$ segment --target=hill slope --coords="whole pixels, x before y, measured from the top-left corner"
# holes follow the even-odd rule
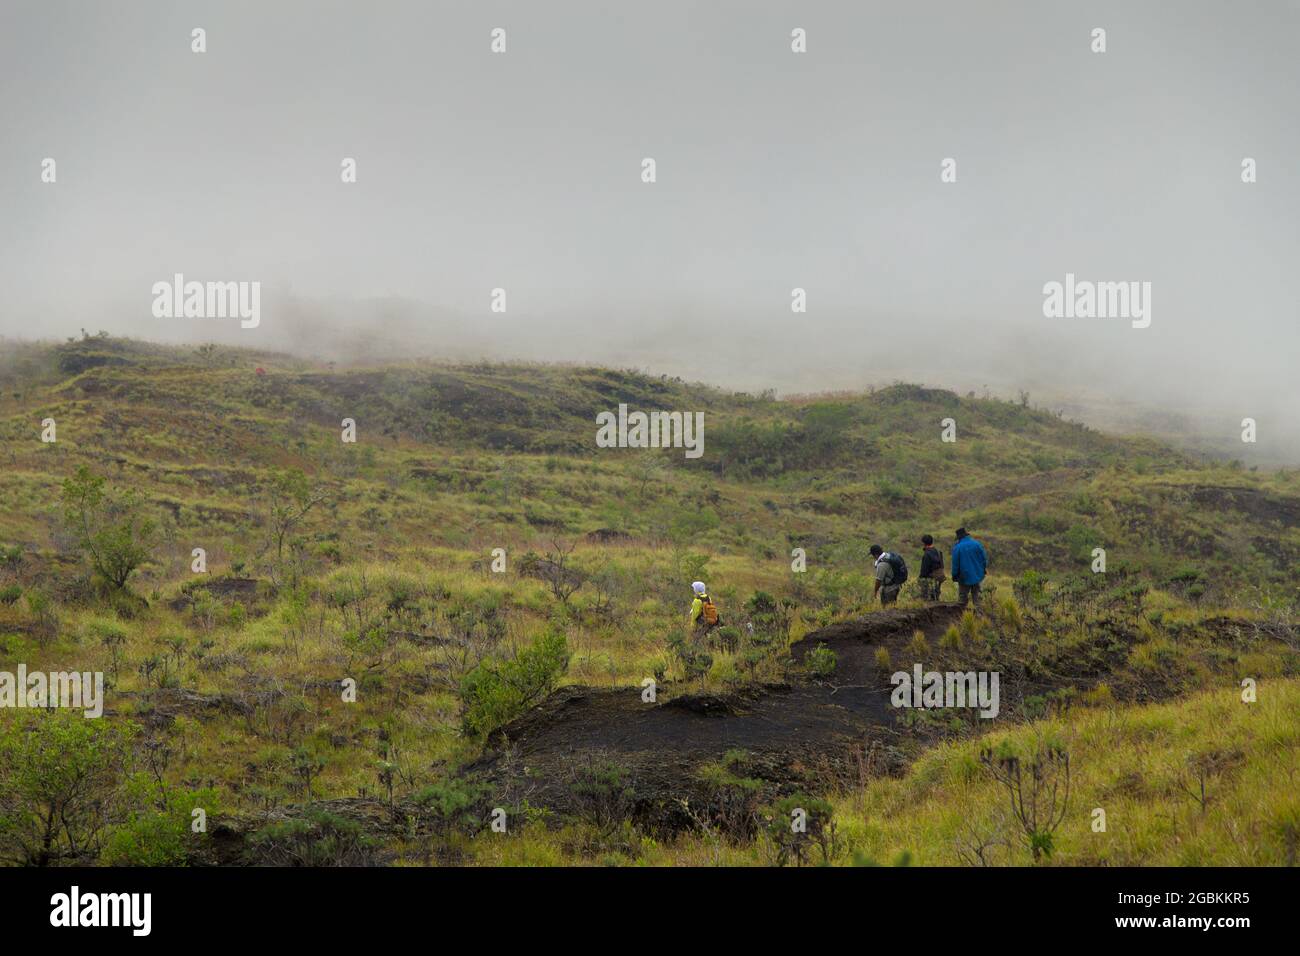
[[[578,739],[555,714],[598,687],[618,711],[639,705],[643,680],[656,679],[660,705],[686,713],[807,713],[826,704],[827,727],[853,728],[850,685],[883,689],[890,669],[917,662],[1006,674],[1005,722],[1113,708],[1297,674],[1295,601],[1300,550],[1300,478],[1196,460],[1153,441],[1110,437],[1029,407],[902,384],[867,394],[782,401],[632,372],[583,367],[495,365],[334,368],[258,353],[91,338],[58,346],[23,346],[1,360],[0,668],[103,670],[109,732],[0,713],[0,760],[17,761],[33,731],[82,747],[81,734],[122,732],[120,757],[97,778],[109,818],[71,859],[161,863],[212,856],[282,862],[341,843],[321,836],[360,825],[379,842],[355,850],[364,859],[476,857],[470,838],[493,808],[576,820],[593,854],[637,855],[611,821],[652,829],[665,819],[634,813],[639,746],[592,742],[570,766],[538,788],[511,769],[521,752],[568,754]],[[728,736],[727,723],[712,725],[713,742],[655,791],[660,802],[703,792],[705,810],[668,821],[671,840],[679,830],[733,823],[742,842],[756,839],[762,808],[801,787],[853,796],[852,760],[875,761],[866,778],[899,772],[939,739],[983,734],[982,722],[877,712],[863,704],[883,748],[875,757],[841,751],[787,774],[792,743]],[[875,540],[913,556],[924,531],[945,544],[958,524],[980,536],[992,554],[988,615],[957,615],[876,641],[881,618],[859,616],[871,598],[866,546]],[[68,507],[65,483],[85,467],[81,481],[106,478],[107,503],[92,516],[106,528],[129,525],[147,546],[123,590],[106,584]],[[704,452],[597,448],[596,415],[619,407],[705,414]],[[707,579],[729,625],[702,643],[685,629],[690,580]],[[192,845],[176,836],[195,802],[211,809],[237,843]],[[830,669],[813,670],[807,634],[824,626],[849,627],[839,644],[823,630],[809,640],[831,651]],[[13,809],[21,823],[0,829],[0,856],[21,861],[19,833],[34,822]],[[0,792],[0,809],[41,805],[48,792]],[[909,587],[900,614],[930,614]],[[645,726],[679,727],[671,712],[652,712]],[[1096,548],[1106,549],[1106,573],[1092,574]],[[57,441],[41,442],[46,419],[54,419]],[[342,440],[345,418],[355,422],[356,443]],[[793,549],[803,549],[807,572],[792,568]]]

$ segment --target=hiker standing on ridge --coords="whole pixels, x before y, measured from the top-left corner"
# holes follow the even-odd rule
[[[930,534],[922,535],[923,552],[920,565],[919,580],[921,587],[921,595],[924,600],[937,602],[941,600],[940,596],[941,586],[946,577],[944,571],[943,555],[934,545],[934,539]]]
[[[875,579],[872,598],[879,594],[882,607],[897,602],[902,585],[906,581],[908,574],[905,562],[901,555],[891,552],[886,552],[878,545],[871,545],[870,552],[875,559]]]
[[[717,607],[710,601],[704,582],[697,581],[692,584],[694,598],[690,613],[690,621],[697,633],[706,634],[720,623]]]
[[[964,607],[970,599],[978,606],[981,596],[981,584],[985,576],[988,559],[987,553],[982,543],[967,534],[965,527],[956,529],[955,535],[956,541],[951,550],[951,562],[952,576],[958,585],[958,600]]]

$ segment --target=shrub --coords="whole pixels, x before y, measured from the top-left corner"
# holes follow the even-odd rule
[[[807,653],[804,663],[808,671],[816,677],[827,677],[833,674],[837,667],[837,655],[824,642]]]
[[[670,648],[682,662],[687,678],[702,678],[711,671],[714,661],[711,654],[693,647],[683,637],[679,636],[675,639],[670,641]]]
[[[1017,600],[1023,604],[1032,606],[1043,603],[1046,598],[1046,579],[1036,571],[1028,570],[1012,583],[1013,592]]]
[[[133,811],[126,822],[110,832],[102,857],[102,863],[112,866],[182,866],[191,858],[196,837],[193,831],[193,810],[201,807],[208,815],[217,811],[217,795],[215,789],[205,788],[200,790],[171,792],[161,797],[165,809],[157,810]],[[150,780],[149,790],[154,789]]]
[[[461,694],[463,705],[463,728],[467,733],[486,736],[523,712],[526,708],[552,690],[557,679],[567,667],[569,656],[566,638],[562,630],[552,624],[528,647],[509,659],[489,659],[481,662],[465,675],[461,683]]]
[[[696,776],[705,789],[706,801],[703,820],[691,812],[697,822],[716,829],[726,838],[737,841],[752,839],[760,822],[759,799],[763,781],[741,775],[748,764],[748,754],[740,750],[729,750],[720,762],[706,764],[698,770]]]
[[[105,644],[117,643],[126,640],[128,636],[127,628],[114,617],[95,617],[88,620],[85,625],[88,636]]]
[[[149,557],[157,524],[144,514],[141,501],[133,491],[121,492],[107,489],[105,479],[92,473],[85,465],[63,483],[62,495],[65,523],[72,533],[78,545],[87,555],[97,577],[116,591],[123,589],[132,573]]]
[[[777,865],[784,865],[792,859],[799,865],[806,863],[813,846],[820,849],[823,863],[829,863],[836,849],[833,809],[827,801],[801,793],[796,793],[778,802],[768,818],[767,831],[775,850]]]
[[[0,589],[0,604],[8,606],[13,605],[22,594],[22,588],[16,584],[12,584]]]
[[[882,476],[876,479],[876,493],[887,503],[896,505],[910,500],[910,493],[904,485],[887,476]]]
[[[31,589],[25,593],[24,598],[27,605],[29,615],[42,635],[51,636],[56,632],[59,623],[58,614],[49,595],[42,591]]]
[[[709,636],[711,641],[715,642],[717,646],[734,652],[741,645],[742,634],[740,628],[734,625],[726,625],[716,628]]]
[[[1090,527],[1076,524],[1071,526],[1064,535],[1064,540],[1071,557],[1078,561],[1086,561],[1090,559],[1092,550],[1097,545],[1097,532]]]
[[[1006,741],[997,746],[981,749],[980,761],[989,773],[1008,793],[1013,816],[1021,828],[1025,842],[1035,863],[1051,856],[1054,850],[1054,833],[1068,814],[1071,782],[1070,756],[1067,751],[1053,741],[1040,741],[1034,752],[1022,761]]]
[[[433,823],[439,831],[458,829],[474,830],[479,826],[479,819],[474,812],[475,804],[484,797],[487,788],[474,782],[456,778],[425,787],[415,795],[414,802]]]
[[[777,606],[777,602],[771,594],[762,590],[757,590],[746,603],[745,608],[752,615],[775,613]]]
[[[8,723],[0,732],[0,861],[23,865],[48,866],[63,863],[92,863],[99,854],[103,832],[121,790],[120,768],[125,764],[135,726],[86,719],[79,711],[59,710],[49,713],[29,714]]]
[[[762,642],[775,638],[786,639],[790,630],[795,602],[787,598],[778,600],[768,593],[759,589],[746,603],[745,608],[754,630],[754,636]]]
[[[603,838],[607,839],[621,829],[633,814],[636,803],[635,789],[623,768],[612,762],[601,762],[581,768],[575,775],[569,786],[577,814],[582,821],[598,830]]]
[[[374,865],[379,862],[376,841],[366,835],[357,823],[321,810],[308,810],[301,817],[274,823],[253,834],[250,842],[261,863],[284,866],[355,866]]]

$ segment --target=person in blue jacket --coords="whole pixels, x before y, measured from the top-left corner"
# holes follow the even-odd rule
[[[957,582],[959,602],[965,607],[971,599],[977,606],[980,602],[981,584],[985,576],[988,559],[987,553],[981,542],[969,535],[963,526],[955,531],[956,540],[950,552],[951,577]]]

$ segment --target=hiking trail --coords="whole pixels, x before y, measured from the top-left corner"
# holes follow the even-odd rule
[[[893,687],[874,661],[877,647],[887,647],[896,661],[904,658],[903,648],[918,628],[933,642],[963,611],[953,603],[912,610],[883,610],[811,632],[790,647],[791,657],[798,666],[808,652],[823,643],[837,655],[836,672],[826,681],[792,674],[790,683],[754,686],[726,694],[682,694],[646,704],[639,686],[617,688],[563,687],[493,736],[490,750],[465,770],[492,782],[497,795],[559,810],[571,810],[573,784],[597,768],[615,766],[636,796],[636,816],[673,830],[685,825],[680,816],[681,799],[703,799],[699,770],[737,750],[746,755],[736,772],[769,785],[774,792],[825,788],[827,778],[851,778],[866,772],[896,772],[908,761],[896,745],[902,742],[890,697]]]

